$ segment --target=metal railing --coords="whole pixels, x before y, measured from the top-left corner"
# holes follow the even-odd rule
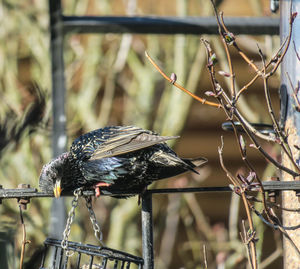
[[[152,205],[152,196],[156,194],[188,193],[197,193],[220,192],[232,192],[232,188],[225,186],[223,187],[210,187],[188,188],[177,188],[155,189],[151,189],[144,192],[141,198],[142,204],[141,212],[142,240],[143,264],[141,268],[148,269],[154,269],[154,254],[153,249],[154,245],[153,238]],[[54,197],[53,193],[38,192],[37,188],[31,188],[30,185],[24,184],[20,184],[18,189],[5,189],[0,184],[0,203],[6,199],[17,199],[19,203],[25,208],[32,198],[37,198]],[[289,181],[287,182],[275,181],[262,182],[265,192],[291,191],[292,190],[300,194],[300,181]],[[108,194],[103,190],[101,190],[101,195],[104,196],[110,195],[111,196],[122,196],[135,195],[139,193],[127,193],[121,191],[117,191]],[[87,190],[82,192],[82,196],[94,196],[94,190]],[[250,187],[249,191],[259,191],[259,187],[255,186]],[[67,193],[62,196],[72,196],[72,193]]]
[[[63,52],[63,42],[65,34],[86,33],[106,33],[159,34],[218,34],[217,24],[214,17],[167,17],[145,16],[136,17],[104,16],[100,17],[94,16],[64,16],[60,0],[49,0],[50,26],[51,37],[50,42],[51,51],[52,73],[53,123],[53,155],[58,155],[63,151],[66,144],[66,138],[64,145],[57,143],[66,137],[65,130],[65,124],[66,120],[64,106],[66,102],[65,97],[65,86]],[[154,269],[153,242],[152,211],[152,195],[156,194],[160,194],[192,192],[196,193],[209,192],[230,192],[233,190],[229,187],[204,187],[200,188],[155,189],[146,191],[142,197],[142,237],[144,269]],[[228,28],[236,34],[275,35],[279,35],[279,19],[263,17],[252,17],[250,18],[240,17],[225,18],[225,22]],[[49,197],[53,197],[52,194],[43,193],[27,186],[26,188],[14,189],[0,189],[0,200],[5,199],[15,198],[26,206],[30,198]],[[272,181],[263,183],[265,191],[293,190],[300,193],[300,186],[299,182],[280,182]],[[82,195],[93,195],[93,192],[87,191]]]

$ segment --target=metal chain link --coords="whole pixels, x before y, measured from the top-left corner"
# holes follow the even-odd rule
[[[63,239],[61,243],[61,247],[65,250],[67,249],[68,245],[68,238],[70,234],[71,226],[75,216],[75,210],[78,205],[78,202],[79,196],[81,193],[81,188],[79,188],[74,191],[74,197],[72,201],[72,206],[69,212],[67,221],[65,229],[63,233]],[[67,256],[69,256],[73,255],[73,252],[71,252],[67,250],[66,253]]]
[[[101,246],[104,246],[104,244],[102,240],[103,239],[103,235],[99,225],[96,219],[96,217],[92,207],[92,200],[90,196],[86,197],[85,197],[87,209],[88,209],[90,215],[90,219],[93,227],[95,237],[96,237],[99,242],[100,242]]]

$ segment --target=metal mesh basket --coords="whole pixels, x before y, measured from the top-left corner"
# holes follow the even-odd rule
[[[66,249],[61,248],[61,240],[47,238],[44,243],[45,247],[45,251],[44,251],[41,264],[40,269],[65,269],[70,268],[75,269],[88,269],[86,268],[95,269],[142,269],[144,262],[142,258],[120,251],[105,247],[84,244],[68,241],[68,245]],[[73,255],[66,255],[68,250]],[[52,257],[49,257],[50,252]]]

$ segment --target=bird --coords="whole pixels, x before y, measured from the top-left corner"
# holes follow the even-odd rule
[[[150,184],[154,181],[175,176],[188,171],[199,173],[194,169],[202,166],[207,162],[206,158],[202,157],[191,159],[181,158],[167,145],[166,141],[178,138],[178,136],[160,136],[155,132],[132,126],[110,126],[92,131],[82,135],[73,141],[69,151],[62,154],[52,160],[42,168],[39,179],[39,187],[43,192],[52,193],[56,198],[60,197],[62,193],[72,192],[78,188],[86,189],[86,190],[94,188],[96,197],[100,197],[100,189],[113,194],[114,191],[133,193],[142,193],[146,188]],[[114,197],[121,198],[125,197],[115,195]]]

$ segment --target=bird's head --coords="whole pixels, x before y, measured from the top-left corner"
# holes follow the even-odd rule
[[[39,181],[39,186],[42,191],[50,193],[54,193],[54,195],[56,198],[60,197],[61,193],[63,189],[63,173],[65,162],[67,158],[67,153],[64,153],[51,161],[47,164],[43,166],[40,176]]]

